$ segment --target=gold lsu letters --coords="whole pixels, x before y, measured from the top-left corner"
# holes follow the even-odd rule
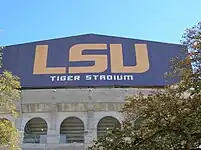
[[[69,51],[69,62],[86,61],[95,61],[95,65],[93,66],[83,66],[69,67],[68,70],[64,67],[47,67],[47,63],[48,45],[38,45],[36,46],[34,63],[33,74],[63,74],[70,73],[68,74],[89,73],[99,73],[104,72],[107,68],[108,67],[107,60],[107,55],[82,55],[82,51],[85,50],[94,50],[92,51],[99,50],[107,50],[107,44],[76,44],[71,47]],[[146,72],[149,68],[149,59],[148,55],[147,46],[146,44],[135,44],[136,60],[136,65],[134,66],[124,66],[123,63],[122,44],[111,44],[109,45],[110,49],[111,73],[141,73]]]

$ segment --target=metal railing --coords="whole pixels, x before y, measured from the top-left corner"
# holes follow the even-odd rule
[[[25,135],[23,141],[23,143],[39,143],[43,144],[47,142],[47,135],[41,135],[27,134],[29,135]]]
[[[74,136],[62,135],[61,133],[60,138],[60,143],[64,144],[67,143],[84,143],[84,137],[82,136]]]
[[[47,136],[49,135],[40,135],[28,134],[24,136],[23,143],[41,144],[46,144],[47,142]],[[60,134],[59,143],[61,144],[80,143],[84,143],[84,136],[79,135],[71,136]]]

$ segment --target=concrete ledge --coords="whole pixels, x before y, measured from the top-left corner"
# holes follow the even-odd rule
[[[84,144],[80,143],[74,143],[70,144],[23,144],[22,147],[23,150],[33,150],[31,149],[36,150],[34,149],[39,150],[67,150],[65,149],[74,150],[83,150],[84,148]]]

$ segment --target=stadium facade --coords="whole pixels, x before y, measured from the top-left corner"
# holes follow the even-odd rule
[[[17,110],[21,116],[16,119],[4,111],[0,114],[1,118],[6,118],[15,124],[22,136],[21,141],[23,150],[41,150],[45,149],[52,150],[64,150],[68,149],[77,150],[82,150],[87,148],[96,139],[104,135],[104,133],[115,125],[120,127],[123,117],[120,112],[125,101],[126,96],[134,95],[140,92],[147,94],[151,92],[154,88],[162,88],[167,84],[177,82],[164,80],[164,73],[169,71],[169,60],[174,57],[180,55],[181,45],[133,39],[93,34],[84,35],[55,39],[28,43],[8,46],[4,49],[3,58],[4,69],[7,69],[20,78],[22,89],[22,98],[17,105]]]

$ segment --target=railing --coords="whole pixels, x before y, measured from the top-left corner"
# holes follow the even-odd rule
[[[28,134],[30,135],[25,135],[23,141],[23,143],[39,143],[43,144],[47,142],[47,135],[38,135]]]
[[[74,136],[62,135],[61,133],[60,138],[60,143],[64,144],[65,143],[84,143],[84,137],[82,136]]]
[[[23,141],[23,143],[27,143],[40,144],[46,144],[47,142],[47,135],[41,135],[27,134],[29,135],[25,135]],[[71,136],[67,135],[62,135],[61,133],[59,143],[63,144],[67,143],[71,144],[69,143],[84,143],[84,136],[80,135],[76,135],[72,136],[71,134]]]

